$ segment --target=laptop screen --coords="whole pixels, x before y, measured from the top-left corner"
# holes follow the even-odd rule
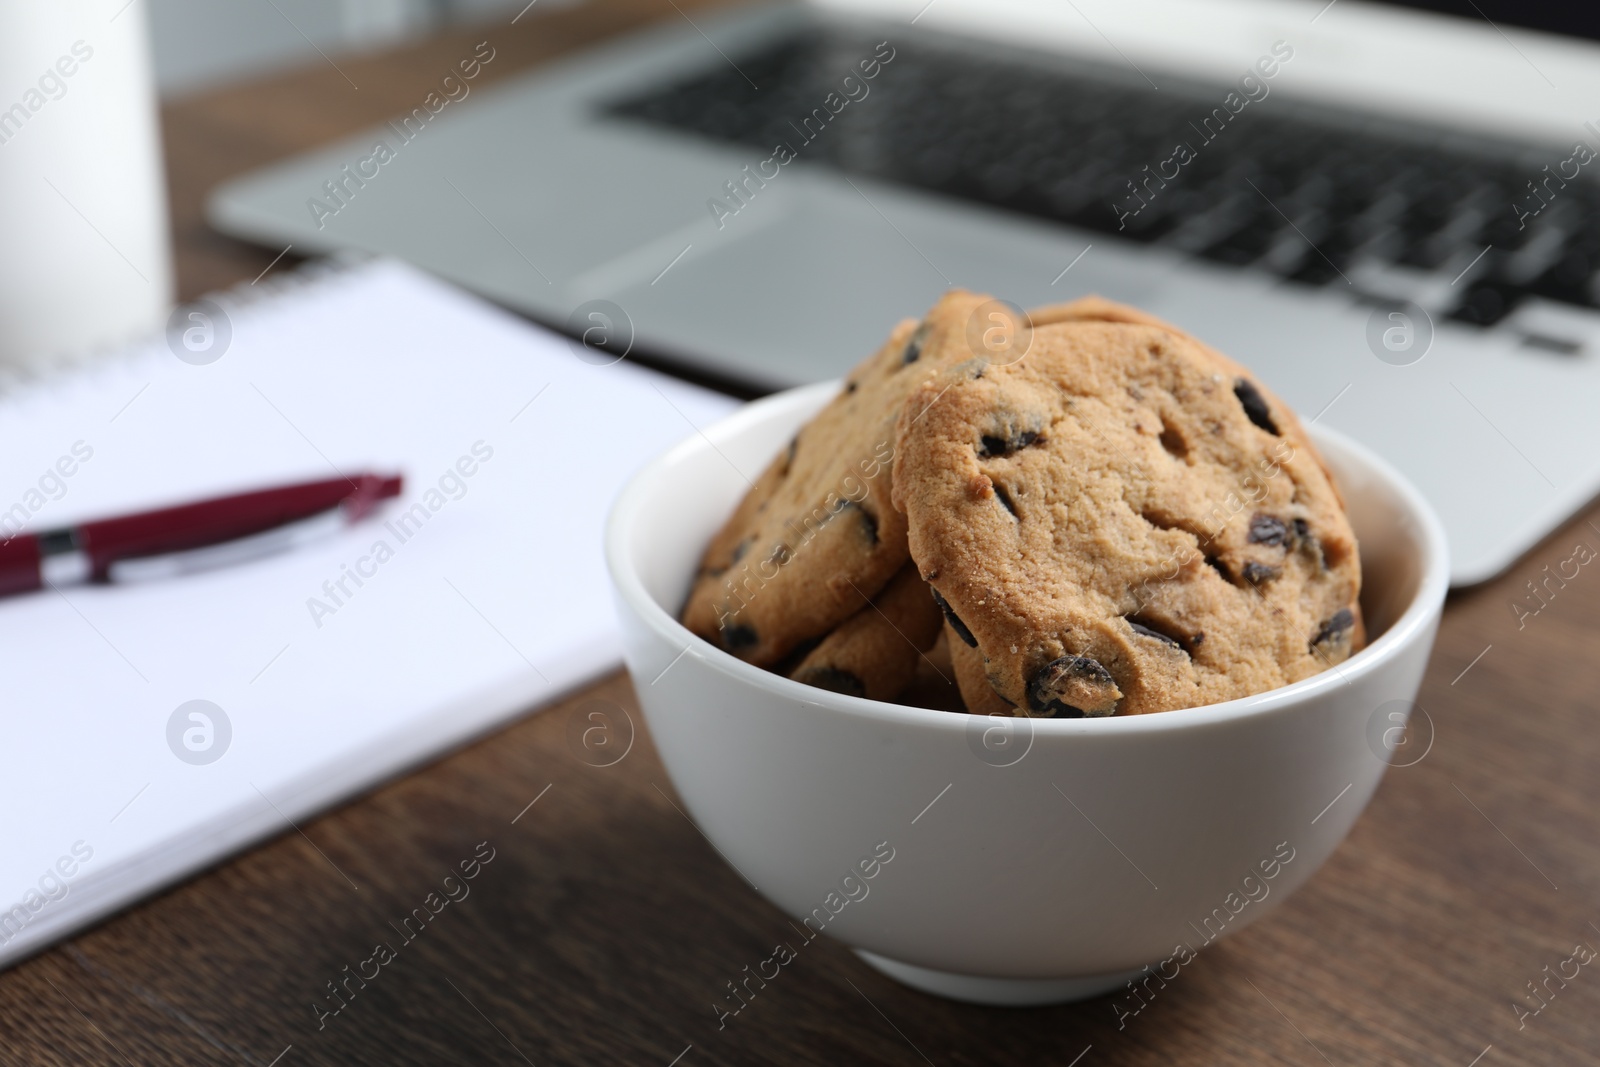
[[[1548,32],[1600,40],[1600,7],[1590,4],[1575,3],[1570,0],[1386,0],[1393,5],[1449,14],[1479,21],[1487,19],[1492,22]]]

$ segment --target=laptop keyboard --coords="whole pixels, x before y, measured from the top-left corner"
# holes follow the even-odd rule
[[[1162,90],[1086,63],[942,43],[934,37],[894,42],[895,55],[870,83],[868,95],[832,115],[823,102],[874,48],[873,41],[810,29],[692,77],[610,106],[606,113],[749,146],[766,159],[780,141],[793,147],[799,159],[1186,253],[1219,263],[1265,270],[1298,285],[1348,287],[1379,301],[1409,299],[1460,322],[1490,327],[1532,296],[1592,309],[1600,306],[1600,186],[1582,172],[1576,181],[1553,177],[1564,156],[1362,117],[1292,101],[1275,90],[1222,122],[1204,123],[1232,87],[1178,86],[1163,76]],[[1170,163],[1180,141],[1194,152],[1188,163]]]

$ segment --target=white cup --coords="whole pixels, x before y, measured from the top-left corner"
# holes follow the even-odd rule
[[[1419,494],[1389,465],[1335,432],[1312,426],[1314,440],[1341,485],[1361,548],[1369,645],[1337,668],[1268,693],[1215,705],[1139,716],[1065,720],[988,718],[881,703],[816,689],[749,665],[691,634],[676,620],[705,545],[764,465],[838,389],[828,382],[753,403],[645,467],[620,494],[608,522],[606,548],[630,671],[659,754],[695,822],[737,872],[796,921],[773,932],[792,947],[819,928],[855,948],[868,963],[917,988],[960,999],[993,1004],[1037,1004],[1092,996],[1144,975],[1182,970],[1181,944],[1193,952],[1271,911],[1323,863],[1350,829],[1391,762],[1427,662],[1448,584],[1447,549],[1441,526]]]
[[[143,5],[122,0],[8,0],[0,5],[0,365],[17,366],[79,355],[159,331],[170,308],[173,287],[163,172]]]

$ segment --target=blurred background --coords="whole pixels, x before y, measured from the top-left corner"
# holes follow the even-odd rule
[[[148,0],[156,83],[163,98],[223,86],[316,60],[320,51],[332,54],[378,50],[410,41],[447,27],[487,21],[520,11],[529,0],[252,0],[223,3],[212,0]],[[579,6],[585,0],[537,0],[541,10]]]

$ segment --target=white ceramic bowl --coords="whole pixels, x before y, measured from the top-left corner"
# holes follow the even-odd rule
[[[676,621],[703,548],[759,471],[838,387],[826,382],[755,402],[649,464],[621,493],[610,517],[605,543],[631,672],[659,754],[694,820],[729,863],[810,937],[819,928],[855,948],[870,964],[915,987],[960,999],[997,1004],[1036,1004],[1090,996],[1120,985],[1148,965],[1169,976],[1212,938],[1232,932],[1277,906],[1327,859],[1370,799],[1425,670],[1447,586],[1447,550],[1440,524],[1416,491],[1390,466],[1338,434],[1313,426],[1313,436],[1344,491],[1363,555],[1368,647],[1334,670],[1258,696],[1205,707],[1140,716],[1063,720],[995,719],[882,703],[812,688],[751,666],[694,636]],[[801,952],[794,929],[773,932]]]

